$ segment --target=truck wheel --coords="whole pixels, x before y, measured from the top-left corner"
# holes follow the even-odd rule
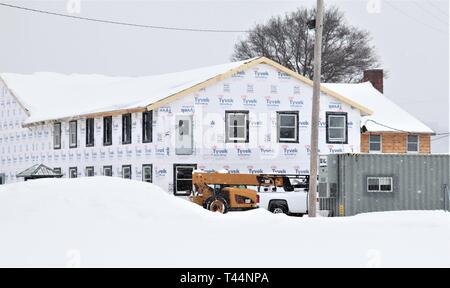
[[[228,204],[226,200],[222,197],[214,197],[216,198],[208,199],[207,202],[207,210],[211,211],[212,212],[218,212],[224,214],[228,212]]]
[[[272,204],[269,211],[275,214],[288,214],[288,208],[285,204],[281,204],[275,203],[276,204]]]

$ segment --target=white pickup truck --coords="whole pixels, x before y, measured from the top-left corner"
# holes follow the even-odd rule
[[[260,192],[258,193],[260,200],[259,207],[264,208],[268,210],[273,213],[283,213],[288,215],[292,215],[301,216],[308,213],[308,191],[292,191],[288,192],[282,191],[278,191],[276,192]]]
[[[306,178],[300,178],[290,179],[292,186],[292,191],[285,191],[282,187],[266,188],[262,188],[258,190],[259,200],[259,207],[264,208],[273,213],[283,213],[289,215],[301,216],[308,213],[308,187],[309,178],[305,177]]]

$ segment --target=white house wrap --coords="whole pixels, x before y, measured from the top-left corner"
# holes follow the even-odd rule
[[[190,184],[189,180],[192,169],[213,170],[227,170],[231,173],[309,173],[309,151],[312,90],[311,81],[266,58],[256,58],[250,60],[166,75],[134,78],[110,77],[95,75],[64,75],[49,73],[37,73],[32,75],[0,74],[0,176],[3,183],[19,181],[15,175],[35,164],[42,163],[50,167],[57,168],[67,177],[78,177],[96,175],[109,175],[153,182],[170,192],[182,196]],[[320,136],[320,154],[360,152],[360,115],[369,115],[371,111],[339,94],[324,88],[321,95]],[[112,144],[105,143],[105,120],[106,116],[112,116]],[[87,137],[87,119],[93,119],[93,137]],[[146,120],[152,120],[152,130],[143,128],[143,114],[146,110]],[[128,117],[122,116],[131,113],[131,123],[127,125]],[[149,143],[143,143],[144,129]],[[61,124],[61,135],[57,132]]]

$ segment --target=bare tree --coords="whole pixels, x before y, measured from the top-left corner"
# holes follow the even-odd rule
[[[241,60],[259,56],[265,56],[313,80],[314,36],[314,30],[309,30],[307,22],[315,17],[315,9],[301,8],[294,12],[287,14],[283,17],[279,16],[271,18],[267,23],[257,25],[251,30],[246,38],[241,40],[236,44],[232,60]],[[361,80],[362,71],[378,66],[378,61],[374,47],[370,45],[371,38],[368,31],[362,30],[347,24],[344,18],[344,14],[335,7],[326,8],[324,16],[322,59],[322,82],[355,82]]]

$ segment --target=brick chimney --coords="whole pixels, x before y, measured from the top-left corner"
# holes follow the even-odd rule
[[[383,80],[384,72],[383,74],[383,69],[371,69],[373,70],[368,70],[364,71],[364,76],[363,81],[366,82],[368,81],[371,82],[374,87],[382,93],[383,93],[384,87]]]

